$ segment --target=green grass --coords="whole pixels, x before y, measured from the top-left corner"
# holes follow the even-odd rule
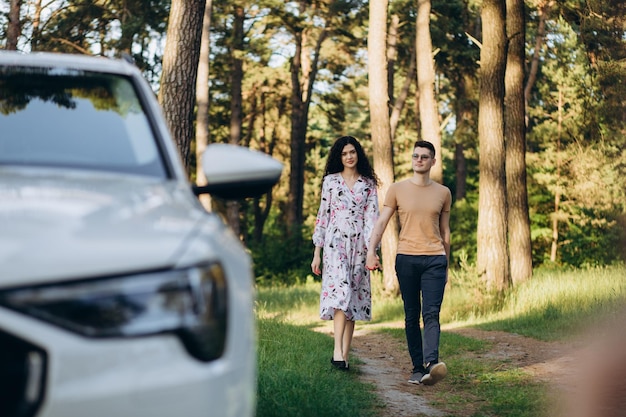
[[[278,417],[296,416],[301,417],[341,416],[374,417],[381,404],[372,393],[374,387],[359,382],[355,374],[332,369],[329,363],[333,345],[332,340],[326,335],[276,319],[271,318],[258,320],[259,342],[258,359],[259,363],[257,416]]]
[[[626,269],[624,266],[584,269],[569,271],[559,271],[538,270],[532,279],[512,290],[502,302],[501,307],[497,308],[481,299],[482,304],[475,301],[473,306],[463,309],[459,307],[459,290],[446,295],[443,308],[449,315],[464,318],[458,321],[458,325],[466,326],[471,325],[488,330],[499,330],[516,333],[541,340],[563,340],[579,334],[596,319],[605,319],[619,311],[626,305]],[[454,321],[442,318],[442,323]],[[456,302],[457,308],[452,307]]]
[[[258,417],[281,416],[379,416],[381,404],[372,394],[372,387],[360,382],[354,373],[332,372],[328,363],[333,342],[329,336],[313,331],[311,327],[323,324],[318,316],[320,283],[309,280],[304,284],[293,287],[259,288],[257,306],[259,349]],[[511,332],[543,340],[565,340],[579,333],[596,319],[611,317],[626,304],[626,266],[565,271],[537,271],[531,280],[515,288],[500,301],[481,290],[481,286],[468,272],[451,274],[450,285],[446,292],[441,317],[443,327],[473,327]],[[443,331],[440,351],[450,369],[454,369],[446,380],[454,389],[442,393],[438,401],[446,409],[465,409],[471,406],[475,416],[536,417],[546,410],[546,388],[534,382],[520,369],[503,367],[494,360],[479,354],[489,349],[489,344]],[[402,301],[398,298],[390,298],[383,295],[374,276],[373,283],[373,323],[381,324],[390,337],[404,338],[404,329],[384,328],[384,323],[403,320]],[[476,352],[474,360],[467,360],[468,352]]]
[[[274,318],[302,325],[319,324],[319,300],[321,284],[310,279],[306,283],[294,286],[287,286],[263,287],[259,288],[256,305],[256,314],[259,319],[269,318]]]

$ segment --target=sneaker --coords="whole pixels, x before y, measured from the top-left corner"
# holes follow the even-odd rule
[[[437,362],[435,363],[429,363],[425,365],[426,372],[424,376],[421,378],[420,383],[427,385],[433,385],[445,378],[447,374],[447,368],[444,362]]]
[[[414,384],[420,384],[422,379],[424,375],[424,372],[422,371],[415,371],[417,372],[413,372],[411,376],[408,380],[409,383]]]

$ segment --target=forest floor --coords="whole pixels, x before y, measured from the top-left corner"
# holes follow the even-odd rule
[[[412,368],[405,342],[376,331],[376,324],[356,328],[351,352],[360,360],[356,367],[360,379],[375,386],[375,390],[385,406],[381,412],[381,417],[469,417],[475,415],[477,406],[475,399],[470,398],[468,393],[467,404],[462,411],[447,409],[441,401],[441,393],[454,389],[447,379],[434,386],[414,385],[407,382]],[[482,359],[497,363],[497,369],[521,369],[534,381],[547,383],[550,390],[550,398],[565,398],[562,394],[570,394],[575,391],[578,355],[582,352],[581,343],[546,342],[509,333],[496,331],[487,331],[469,328],[448,329],[442,328],[442,331],[452,332],[475,339],[488,341],[489,351],[480,353],[466,352],[468,360]],[[384,327],[403,327],[404,323],[384,323]],[[455,396],[463,396],[462,390],[455,389]],[[450,374],[455,369],[449,369]]]

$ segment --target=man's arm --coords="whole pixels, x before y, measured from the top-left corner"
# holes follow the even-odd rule
[[[441,212],[439,224],[440,232],[448,261],[450,256],[450,245],[451,235],[449,222],[450,218],[450,212],[448,211],[446,212]]]
[[[371,270],[378,269],[380,268],[379,256],[376,254],[376,250],[381,241],[383,233],[391,217],[395,213],[395,209],[388,206],[383,206],[381,213],[373,229],[368,248],[366,263],[366,267]]]

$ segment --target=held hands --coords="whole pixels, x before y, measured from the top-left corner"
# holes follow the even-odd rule
[[[375,252],[369,251],[368,252],[366,260],[366,268],[371,271],[379,269],[381,269],[380,261],[379,257]]]

